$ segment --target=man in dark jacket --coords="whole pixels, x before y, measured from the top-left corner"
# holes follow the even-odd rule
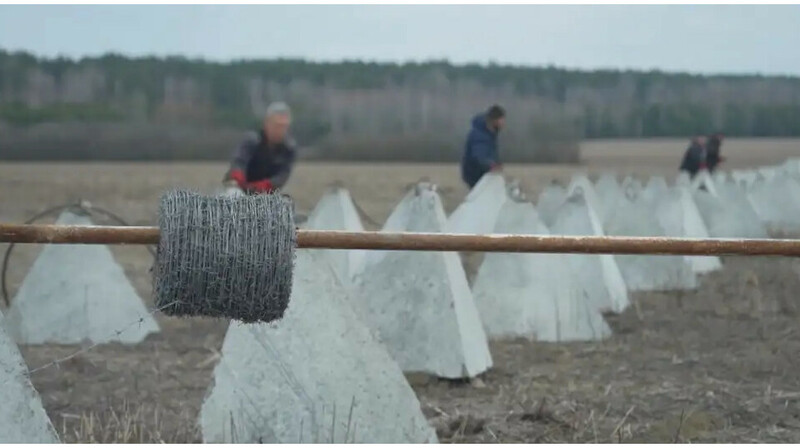
[[[487,172],[501,170],[497,144],[498,134],[504,125],[505,112],[501,106],[494,105],[486,112],[473,117],[472,126],[467,138],[461,163],[462,180],[472,189]]]
[[[695,136],[692,140],[684,155],[682,162],[679,170],[688,172],[692,179],[701,169],[707,169],[707,153],[705,145],[704,137],[700,136]]]
[[[296,156],[296,144],[288,133],[291,122],[291,111],[285,103],[273,103],[268,107],[262,130],[250,134],[237,148],[233,156],[230,168],[226,174],[224,181],[229,190],[240,190],[250,194],[260,194],[272,192],[280,189],[286,184],[292,171]]]
[[[716,167],[725,160],[720,154],[722,141],[724,137],[721,133],[716,133],[709,136],[707,144],[707,160],[708,170],[711,172],[715,171]]]

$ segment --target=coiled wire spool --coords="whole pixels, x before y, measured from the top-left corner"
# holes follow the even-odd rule
[[[159,209],[160,238],[153,270],[155,306],[167,315],[178,316],[205,316],[230,318],[246,322],[268,322],[281,318],[287,306],[291,292],[294,263],[294,252],[297,242],[292,201],[286,196],[278,194],[232,197],[222,196],[208,196],[186,191],[173,191],[162,196]]]

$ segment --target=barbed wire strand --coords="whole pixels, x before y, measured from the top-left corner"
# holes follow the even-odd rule
[[[63,357],[51,361],[35,368],[27,370],[27,375],[29,378],[33,375],[52,367],[57,367],[61,364],[81,355],[89,352],[101,345],[108,343],[106,342],[95,342]],[[145,316],[141,316],[125,326],[110,333],[108,339],[117,338],[127,331],[131,329],[138,324],[142,324],[145,320]],[[160,311],[164,308],[174,305],[172,302],[161,306],[150,308],[147,313],[150,317],[155,318],[155,313]]]

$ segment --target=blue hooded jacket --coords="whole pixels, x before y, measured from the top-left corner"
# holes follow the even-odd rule
[[[493,166],[500,163],[497,146],[497,134],[488,128],[485,114],[479,114],[472,119],[472,126],[467,138],[461,163],[461,167],[462,179],[472,188],[481,178],[485,174],[490,171]]]

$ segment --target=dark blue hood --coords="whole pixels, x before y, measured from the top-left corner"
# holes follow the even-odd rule
[[[471,124],[473,130],[493,136],[494,134],[488,127],[485,113],[481,113],[473,117]]]

